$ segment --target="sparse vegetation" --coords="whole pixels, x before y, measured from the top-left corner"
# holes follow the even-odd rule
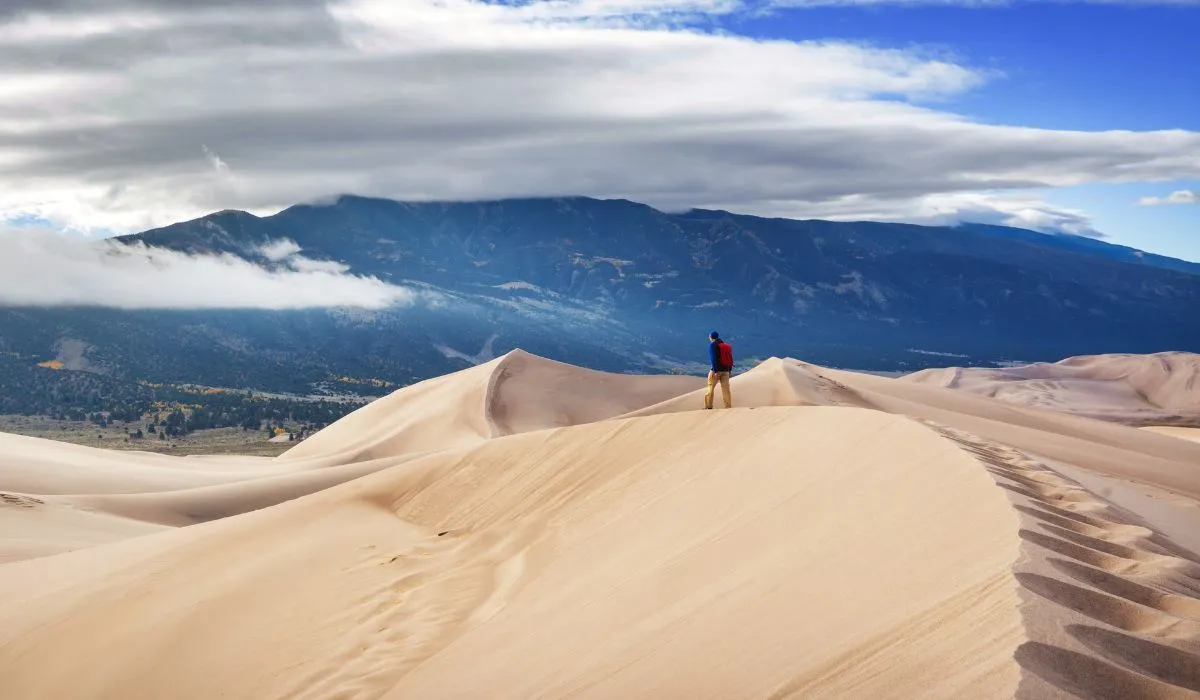
[[[178,456],[191,455],[242,455],[274,457],[295,446],[295,442],[270,442],[262,431],[246,431],[239,428],[224,428],[196,431],[188,435],[169,439],[161,432],[155,435],[144,432],[145,440],[131,439],[123,426],[111,426],[101,429],[89,422],[62,421],[39,417],[0,415],[0,431],[106,449],[152,452]]]
[[[342,376],[330,377],[332,383],[357,386],[368,386],[376,388],[389,389],[394,389],[397,385],[393,382],[376,378],[358,378]]]
[[[235,428],[245,431],[278,430],[300,439],[329,424],[361,405],[365,401],[294,398],[261,395],[253,392],[135,381],[128,382],[92,373],[52,369],[8,356],[0,357],[0,415],[39,417],[65,423],[86,423],[95,427],[120,429],[131,442],[143,441],[149,436],[166,441],[204,431],[225,428]]]

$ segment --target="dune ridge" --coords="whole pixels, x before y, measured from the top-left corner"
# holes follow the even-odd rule
[[[1200,557],[1176,536],[1200,525],[1200,444],[1136,428],[994,399],[922,381],[881,378],[776,357],[732,379],[735,409],[701,410],[702,379],[616,375],[578,368],[516,351],[491,362],[405,388],[363,407],[275,459],[198,460],[71,449],[30,439],[0,440],[0,669],[13,698],[458,698],[632,698],[983,697],[1200,698]],[[1181,502],[1178,518],[1142,517],[1067,476],[1067,465],[1133,489],[1159,489]]]
[[[1195,442],[1200,442],[1200,428],[1190,427],[1166,426],[1143,426],[1142,429],[1147,431],[1188,440]]]
[[[1040,407],[1102,419],[1138,425],[1161,424],[1200,427],[1200,354],[1181,352],[1165,352],[1149,355],[1114,354],[1073,357],[1054,363],[1037,363],[1005,368],[949,368],[924,370],[905,376],[902,380],[961,390],[1020,405]]]

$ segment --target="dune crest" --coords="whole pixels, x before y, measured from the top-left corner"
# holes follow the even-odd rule
[[[489,362],[449,375],[421,382],[366,405],[288,451],[280,459],[290,460],[307,457],[356,461],[407,454],[432,452],[459,446],[469,446],[502,435],[591,422],[628,412],[673,397],[703,384],[695,377],[621,375],[579,368],[516,350]]]
[[[1195,442],[1200,442],[1200,427],[1153,426],[1142,426],[1143,430]]]
[[[616,698],[643,697],[736,698],[880,697],[885,698],[1187,698],[1200,693],[1200,555],[1179,540],[1200,529],[1200,444],[1144,430],[1002,401],[922,381],[886,379],[776,357],[732,378],[735,410],[701,410],[702,379],[598,373],[516,351],[487,363],[399,390],[360,409],[275,459],[199,460],[113,453],[0,437],[0,665],[8,698],[127,698]],[[1171,495],[1171,517],[1118,505],[1086,482]],[[1167,378],[1157,388],[1168,393],[1188,384]]]
[[[1200,425],[1200,353],[1167,352],[1150,355],[1117,354],[1073,357],[1054,363],[1038,363],[999,369],[985,368],[952,368],[924,370],[905,376],[904,380],[958,389],[1020,405],[1039,407],[1125,423],[1141,425],[1154,424]]]

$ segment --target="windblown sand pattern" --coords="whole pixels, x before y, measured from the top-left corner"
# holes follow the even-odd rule
[[[0,434],[0,668],[4,700],[32,698],[424,698],[1200,698],[1200,558],[1187,543],[1200,530],[1200,442],[993,398],[933,384],[832,370],[789,359],[773,359],[733,379],[735,409],[702,411],[703,380],[691,377],[635,377],[583,370],[516,351],[492,362],[406,388],[364,407],[277,458],[182,457],[110,452]],[[1135,499],[1155,499],[1162,509],[1130,509]]]

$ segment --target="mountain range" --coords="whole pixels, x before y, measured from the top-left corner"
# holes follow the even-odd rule
[[[71,351],[66,366],[131,378],[296,392],[372,391],[369,380],[400,385],[483,361],[516,347],[561,360],[613,371],[703,371],[709,330],[719,329],[744,360],[775,355],[801,356],[822,364],[882,371],[909,371],[946,363],[988,365],[1100,353],[1200,349],[1200,265],[1085,238],[978,224],[938,227],[891,223],[779,219],[707,210],[667,213],[636,202],[580,197],[417,203],[345,196],[324,203],[296,205],[266,218],[231,210],[117,239],[122,244],[138,243],[194,254],[229,253],[268,267],[277,264],[263,249],[282,241],[293,241],[308,259],[337,261],[353,272],[417,290],[417,304],[382,310],[340,309],[296,311],[131,311],[91,308],[0,308],[0,353],[45,362]]]

